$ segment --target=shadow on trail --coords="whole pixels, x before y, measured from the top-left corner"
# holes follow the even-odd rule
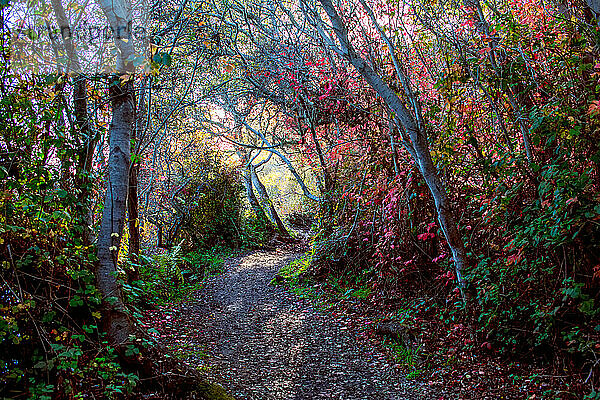
[[[207,348],[208,353],[209,377],[226,387],[237,399],[303,399],[417,399],[430,398],[425,387],[414,382],[406,380],[373,349],[369,343],[347,328],[345,319],[316,310],[308,301],[299,298],[282,287],[268,285],[281,266],[295,257],[293,253],[258,251],[248,255],[229,260],[224,274],[212,278],[189,306],[185,317],[195,320],[195,325],[201,332],[199,336],[200,346]]]

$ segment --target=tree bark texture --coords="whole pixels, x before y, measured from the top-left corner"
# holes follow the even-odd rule
[[[130,136],[133,128],[134,118],[134,108],[133,81],[123,83],[116,77],[110,88],[110,94],[113,113],[109,133],[109,139],[110,153],[108,163],[108,180],[101,225],[98,237],[98,259],[97,280],[98,288],[102,296],[104,313],[103,322],[110,343],[117,346],[127,342],[129,335],[133,332],[133,327],[123,304],[120,286],[117,279],[117,268],[118,256],[126,215],[126,204],[128,193],[130,157]]]
[[[252,182],[258,193],[273,222],[276,224],[277,230],[280,234],[285,236],[289,236],[289,232],[288,232],[272,202],[265,187],[258,177],[254,166],[251,163],[249,167]]]
[[[79,191],[77,195],[78,201],[77,211],[86,227],[82,238],[85,244],[89,245],[91,241],[89,227],[91,223],[90,211],[87,206],[90,184],[89,175],[91,171],[93,157],[98,138],[91,126],[88,109],[87,78],[81,74],[80,64],[74,41],[69,19],[60,0],[52,0],[51,3],[61,35],[67,58],[66,72],[73,76],[73,89],[72,96],[74,121],[73,132],[79,136],[80,144],[74,182]]]
[[[128,248],[129,250],[129,260],[131,264],[127,269],[127,273],[129,282],[139,280],[139,267],[140,241],[139,215],[138,204],[139,206],[138,191],[138,180],[139,162],[135,159],[131,164],[129,171],[129,180],[127,206],[129,238]]]
[[[131,6],[126,0],[97,0],[114,34],[114,41],[118,51],[115,68],[116,74],[109,80],[109,94],[112,111],[112,116],[109,132],[109,141],[110,153],[108,163],[108,179],[101,224],[98,236],[98,264],[96,276],[97,285],[102,297],[103,313],[103,327],[107,335],[109,343],[120,350],[134,330],[134,326],[128,315],[122,299],[121,287],[117,278],[117,270],[118,254],[122,238],[126,215],[126,204],[128,195],[131,137],[134,128],[135,106],[134,85],[133,81],[135,70],[132,60],[134,55],[133,38],[131,32]]]
[[[268,225],[267,229],[273,229],[271,223],[262,207],[259,202],[254,192],[253,187],[251,175],[250,166],[248,166],[242,175],[243,180],[247,199],[258,220],[263,221]]]
[[[140,147],[138,141],[143,134],[145,114],[144,110],[145,98],[145,90],[142,90],[139,102],[139,106],[135,115],[135,125],[132,131],[131,144],[131,163],[129,171],[129,180],[127,206],[129,241],[128,245],[130,266],[127,268],[128,282],[139,280],[140,248],[141,245],[139,211],[138,179],[140,166],[140,161],[138,151]]]

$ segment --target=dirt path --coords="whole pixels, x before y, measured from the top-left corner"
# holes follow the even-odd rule
[[[195,338],[208,353],[209,378],[224,386],[238,399],[270,400],[275,399],[337,399],[341,400],[360,399],[416,399],[439,398],[428,395],[428,389],[413,381],[407,381],[366,341],[361,339],[347,327],[342,318],[317,310],[312,304],[281,287],[268,284],[284,262],[288,262],[297,254],[283,251],[258,251],[229,260],[224,274],[212,278],[193,300],[182,306],[177,314],[188,322],[184,325],[196,327]],[[192,364],[201,365],[203,361],[191,359]]]

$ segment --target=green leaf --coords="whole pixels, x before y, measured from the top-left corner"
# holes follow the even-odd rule
[[[65,346],[59,343],[50,343],[50,347],[55,351],[59,351],[65,348]]]
[[[28,38],[33,41],[39,38],[38,37],[38,36],[34,29],[26,29],[25,32]]]
[[[40,362],[35,363],[33,367],[37,369],[41,369],[45,368],[47,364],[46,363],[45,361],[40,361]]]
[[[171,66],[172,62],[172,58],[170,54],[166,53],[164,53],[162,57],[162,61],[163,65],[168,66],[166,67]]]
[[[49,312],[45,314],[42,318],[42,322],[46,323],[51,322],[54,318],[56,314],[57,313],[53,311],[49,311]]]
[[[75,295],[69,302],[70,306],[75,307],[82,306],[84,303],[82,299],[79,296]]]
[[[589,316],[593,316],[597,314],[598,310],[594,307],[594,299],[590,299],[583,301],[579,306],[579,310],[583,313]]]
[[[58,219],[67,220],[71,220],[71,218],[70,214],[63,210],[57,210],[59,211],[54,211],[51,216],[51,219]]]
[[[75,334],[70,337],[75,340],[79,340],[80,342],[84,342],[85,340],[85,336],[83,335],[75,335]]]

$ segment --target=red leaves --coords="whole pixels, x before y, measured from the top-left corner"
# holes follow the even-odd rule
[[[573,197],[575,198],[570,198],[566,201],[566,205],[571,205],[569,204],[576,203],[578,201],[577,196]]]
[[[588,110],[588,115],[596,116],[599,112],[600,114],[600,101],[596,100],[592,100],[590,104]]]
[[[594,279],[599,279],[600,281],[600,263],[593,268],[594,273],[593,275]]]
[[[436,223],[429,223],[427,226],[427,232],[417,235],[417,239],[420,240],[425,241],[429,239],[432,239],[436,237],[436,235],[432,230],[436,227]]]
[[[487,342],[483,342],[480,347],[483,348],[487,349],[488,350],[492,350],[493,348],[491,344],[492,343]]]
[[[445,281],[445,285],[447,285],[455,280],[455,275],[453,271],[448,271],[444,273],[437,276],[436,277],[435,279]]]
[[[433,259],[432,260],[433,263],[436,263],[442,260],[447,257],[447,254],[445,253],[440,254],[438,257],[437,257]]]
[[[523,258],[522,249],[518,249],[520,250],[516,253],[507,257],[506,262],[507,265],[515,265],[519,263]]]
[[[436,235],[434,233],[430,232],[425,232],[427,233],[424,233],[417,235],[417,239],[425,241],[431,238],[435,238]]]

